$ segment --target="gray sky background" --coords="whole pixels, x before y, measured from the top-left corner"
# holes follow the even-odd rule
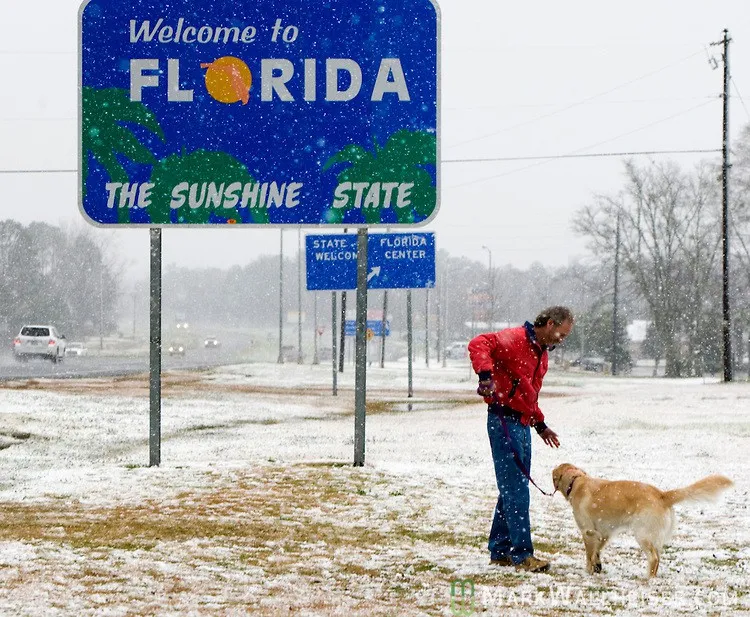
[[[666,150],[720,149],[722,69],[711,70],[709,55],[720,61],[720,48],[708,45],[721,39],[724,27],[731,31],[730,64],[732,76],[730,129],[733,139],[750,119],[750,2],[746,0],[696,0],[562,3],[558,1],[442,0],[442,102],[441,143],[443,160]],[[586,254],[585,242],[570,231],[574,211],[590,202],[593,194],[617,192],[622,184],[623,158],[595,158],[443,164],[441,208],[434,222],[424,229],[436,231],[438,248],[485,261],[488,255],[481,245],[490,247],[494,265],[511,264],[524,268],[535,261],[559,266]],[[0,170],[31,169],[74,169],[77,165],[77,0],[0,1]],[[244,264],[261,254],[278,253],[279,229],[198,229],[164,231],[164,261],[193,267]],[[26,223],[40,219],[55,224],[86,225],[77,207],[76,174],[0,174],[0,216]],[[144,229],[93,230],[115,247],[132,274],[144,272],[148,259],[148,231]],[[687,167],[710,155],[674,155],[670,157]],[[296,249],[297,230],[285,231],[285,247]]]

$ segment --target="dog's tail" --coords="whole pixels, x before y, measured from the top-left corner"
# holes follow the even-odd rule
[[[675,504],[685,501],[700,501],[713,500],[723,491],[734,484],[729,478],[719,475],[710,475],[686,487],[663,492],[662,497],[666,505],[670,507]]]

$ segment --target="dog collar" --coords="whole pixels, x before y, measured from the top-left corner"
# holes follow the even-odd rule
[[[576,479],[581,476],[574,476],[569,486],[566,491],[566,498],[568,498],[569,497]]]

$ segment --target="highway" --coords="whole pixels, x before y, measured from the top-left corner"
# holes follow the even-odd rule
[[[17,361],[10,350],[0,356],[0,381],[32,379],[66,379],[111,376],[144,373],[149,372],[149,358],[147,353],[135,355],[98,355],[90,349],[90,355],[66,357],[63,362],[54,365],[50,360],[33,358],[22,362]],[[162,371],[181,369],[200,369],[246,361],[250,359],[249,348],[245,345],[232,346],[222,345],[222,347],[207,349],[201,347],[188,350],[184,356],[169,356],[166,345],[162,353]]]

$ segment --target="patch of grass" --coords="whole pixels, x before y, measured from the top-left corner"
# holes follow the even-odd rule
[[[398,399],[368,400],[366,404],[366,413],[369,415],[386,414],[398,414],[422,411],[454,409],[460,407],[476,404],[476,396],[468,396],[461,398],[454,398],[450,397],[430,399],[408,399],[410,400]]]
[[[339,571],[345,575],[366,576],[373,578],[377,578],[381,573],[380,569],[368,568],[355,563],[347,563],[340,566]]]
[[[451,531],[432,530],[421,528],[415,528],[399,525],[394,529],[394,533],[400,537],[406,538],[412,541],[416,541],[447,546],[454,546],[469,547],[482,545],[486,540],[485,536],[477,534],[458,533]]]
[[[64,496],[49,496],[44,502],[0,502],[0,539],[73,551],[87,570],[83,575],[71,565],[47,563],[42,567],[56,570],[56,577],[80,584],[82,598],[89,594],[92,602],[138,601],[130,615],[149,615],[152,590],[177,597],[200,593],[171,568],[159,566],[181,555],[204,572],[215,572],[215,580],[227,582],[225,608],[237,599],[236,577],[252,571],[253,580],[295,576],[295,589],[284,594],[285,610],[258,614],[288,614],[287,610],[324,614],[345,606],[358,615],[386,615],[438,613],[448,604],[416,594],[418,590],[444,590],[454,571],[441,564],[447,546],[474,551],[485,542],[485,536],[435,531],[423,527],[424,511],[430,507],[411,504],[393,512],[395,524],[384,525],[383,500],[371,497],[404,491],[398,480],[336,460],[280,466],[266,466],[224,474],[216,471],[206,472],[210,488],[188,489],[136,503],[93,506]],[[144,563],[142,586],[136,588],[126,582],[111,588],[113,562],[124,559],[116,551],[128,552],[125,561]],[[497,585],[499,572],[476,576],[478,582]],[[255,593],[258,600],[280,593],[277,587]],[[507,576],[502,585],[522,584],[527,578]],[[31,583],[14,579],[9,589]],[[373,588],[381,590],[373,599],[367,596]],[[323,600],[315,594],[317,589],[325,589]],[[435,553],[435,562],[425,558],[425,554]]]
[[[8,436],[20,440],[26,440],[31,437],[31,433],[27,432],[13,431],[8,432],[1,432],[0,435]]]
[[[539,539],[534,539],[534,551],[549,554],[571,554],[575,552],[570,549],[572,544],[568,543],[564,544],[556,542]],[[580,541],[580,548],[583,549],[583,543]],[[579,544],[574,544],[577,549]]]
[[[727,557],[723,558],[711,557],[703,558],[702,562],[703,561],[708,564],[719,567],[724,567],[735,568],[742,560],[737,557]]]
[[[184,430],[189,431],[206,431],[210,430],[225,429],[230,427],[225,424],[200,424],[193,426],[188,427]]]
[[[43,389],[42,384],[38,380],[34,379],[29,379],[22,381],[6,381],[0,382],[0,388],[12,390],[28,390]]]

